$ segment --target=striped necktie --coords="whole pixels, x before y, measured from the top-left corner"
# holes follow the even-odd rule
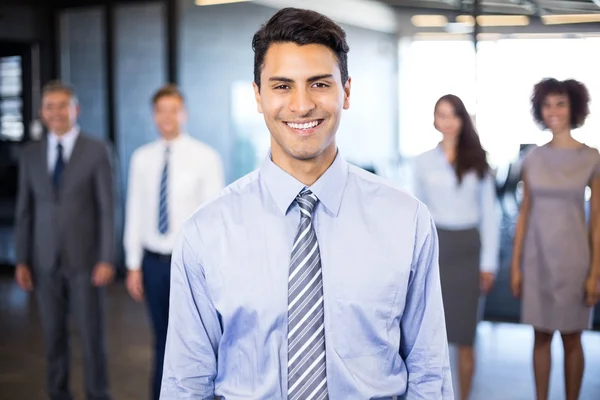
[[[299,228],[293,244],[289,274],[288,302],[288,400],[308,399],[321,400],[328,398],[326,375],[323,289],[319,248],[315,231],[312,224],[312,212],[319,199],[309,190],[305,190],[295,197],[300,209],[301,218]]]
[[[166,147],[165,152],[164,164],[160,184],[159,214],[158,223],[158,228],[160,233],[164,235],[168,232],[169,228],[168,201],[168,177],[169,155],[169,147]]]

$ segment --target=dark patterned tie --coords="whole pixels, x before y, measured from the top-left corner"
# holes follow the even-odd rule
[[[53,184],[56,189],[59,187],[62,174],[64,167],[63,147],[62,144],[58,143],[57,146],[57,155],[54,169],[53,174]]]
[[[309,190],[305,190],[298,195],[296,199],[301,211],[301,218],[299,228],[293,244],[289,277],[288,302],[288,399],[293,400],[307,399],[322,400],[328,398],[326,374],[323,293],[323,289],[319,248],[316,235],[312,223],[312,212],[319,199]]]

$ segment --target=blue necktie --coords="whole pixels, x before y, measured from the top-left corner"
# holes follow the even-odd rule
[[[60,183],[61,176],[64,168],[63,147],[60,143],[58,144],[57,145],[57,154],[53,175],[53,183],[55,188],[58,188]]]
[[[168,146],[165,150],[165,156],[164,165],[161,178],[160,187],[159,211],[158,226],[159,232],[162,234],[166,234],[169,229],[168,204],[168,200],[167,196],[168,192],[168,175],[169,153],[169,149]]]
[[[288,288],[288,400],[310,399],[324,400],[329,398],[328,394],[325,351],[324,311],[323,284],[321,273],[321,263],[319,247],[312,221],[313,210],[318,201],[317,197],[309,190],[304,190],[295,198],[299,206],[301,219],[292,249]]]

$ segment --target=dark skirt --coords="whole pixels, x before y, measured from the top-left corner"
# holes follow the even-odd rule
[[[462,346],[473,346],[475,340],[477,324],[479,320],[480,280],[480,252],[481,246],[479,230],[475,228],[464,230],[450,230],[438,228],[440,277],[446,322],[447,334],[449,343]]]

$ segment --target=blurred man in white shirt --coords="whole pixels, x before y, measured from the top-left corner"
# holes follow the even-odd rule
[[[221,158],[214,149],[182,132],[186,117],[184,98],[176,86],[167,84],[156,92],[152,100],[154,120],[161,138],[137,149],[132,155],[129,172],[124,241],[127,269],[127,289],[134,300],[141,301],[145,299],[152,324],[155,344],[155,360],[151,399],[159,400],[168,320],[171,254],[178,231],[185,220],[203,203],[218,194],[224,186],[224,176]]]

